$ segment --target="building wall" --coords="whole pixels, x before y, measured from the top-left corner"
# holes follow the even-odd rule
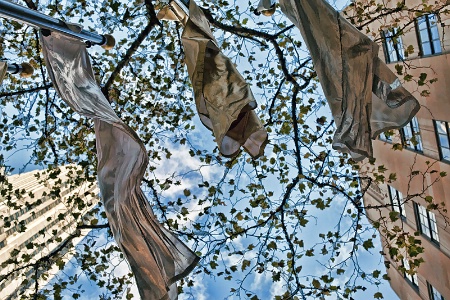
[[[34,171],[18,175],[9,176],[8,181],[15,189],[27,191],[22,197],[14,197],[10,200],[21,208],[15,209],[6,204],[6,198],[0,198],[0,265],[10,259],[12,251],[20,250],[19,258],[26,254],[31,256],[29,264],[48,254],[63,242],[76,228],[76,223],[72,213],[85,213],[98,202],[98,189],[95,184],[90,186],[84,184],[74,189],[69,189],[69,184],[63,184],[59,197],[53,197],[49,195],[52,187],[58,179],[65,183],[68,179],[70,173],[78,169],[71,166],[61,168],[61,173],[56,179],[48,179],[39,171]],[[18,293],[22,293],[25,288],[34,284],[34,272],[33,268],[28,268],[27,276],[18,276],[14,274],[11,279],[0,283],[0,299],[16,299]],[[90,207],[79,210],[66,200],[79,196],[86,202],[91,203]],[[9,264],[1,267],[0,275],[5,275],[15,267]],[[37,243],[42,246],[29,249],[25,246],[30,243]],[[26,230],[21,232],[19,223],[26,225]],[[71,242],[75,244],[82,239],[82,235]],[[44,286],[47,280],[40,280],[40,286]],[[29,193],[34,193],[34,198],[29,197]],[[26,204],[33,208],[28,209]],[[23,281],[28,280],[28,285]],[[45,183],[39,182],[44,179]],[[37,176],[41,177],[40,181]]]
[[[411,67],[406,71],[418,79],[421,73],[427,73],[427,79],[438,78],[437,82],[430,85],[419,86],[416,79],[403,84],[418,99],[422,107],[417,115],[423,151],[414,151],[407,149],[393,150],[403,143],[399,131],[395,131],[391,141],[375,140],[373,144],[376,161],[375,170],[383,164],[388,170],[384,174],[395,173],[397,180],[371,187],[364,197],[365,206],[379,207],[386,204],[386,208],[366,209],[369,220],[376,221],[388,216],[392,208],[388,190],[388,184],[402,193],[406,217],[388,225],[389,229],[396,225],[413,235],[416,231],[426,251],[422,256],[425,261],[418,269],[418,288],[411,284],[397,268],[399,263],[392,260],[388,254],[387,241],[382,238],[386,262],[389,267],[387,271],[391,285],[401,299],[433,299],[429,291],[429,283],[438,290],[445,299],[450,299],[450,234],[449,213],[443,209],[430,211],[436,216],[439,243],[432,241],[421,232],[416,205],[428,206],[425,196],[433,196],[433,203],[444,203],[446,208],[450,208],[450,163],[441,160],[438,141],[433,120],[446,121],[450,123],[450,67],[450,18],[442,14],[438,22],[438,28],[442,52],[424,57],[420,51],[416,22],[407,22],[416,16],[404,13],[397,15],[397,21],[386,17],[370,24],[367,31],[369,36],[381,44],[379,58],[386,59],[381,31],[390,27],[384,24],[391,24],[404,30],[401,39],[404,49],[412,45],[414,52],[405,57],[403,61],[387,64],[392,70],[396,70],[396,66]],[[418,5],[423,1],[417,0],[406,0],[407,7]],[[374,170],[367,162],[361,168],[362,173]],[[389,2],[384,0],[383,5],[395,7],[398,1]],[[348,16],[355,15],[351,7],[344,12]],[[421,95],[424,88],[430,92],[429,96]],[[440,172],[445,172],[449,175],[439,179]],[[416,176],[411,176],[412,171],[419,171]]]

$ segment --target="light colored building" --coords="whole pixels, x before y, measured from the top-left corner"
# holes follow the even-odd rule
[[[450,32],[445,32],[450,26],[450,17],[441,10],[441,14],[425,14],[417,16],[412,13],[397,14],[395,20],[383,17],[369,25],[369,30],[381,45],[379,54],[393,70],[403,67],[404,76],[407,64],[413,67],[406,71],[413,76],[413,80],[404,84],[406,88],[414,94],[422,106],[415,119],[401,130],[393,130],[391,136],[382,134],[373,144],[376,161],[375,171],[382,164],[388,170],[383,174],[395,173],[397,179],[388,183],[371,186],[364,198],[365,205],[373,207],[387,205],[387,208],[367,209],[368,217],[374,222],[379,221],[381,216],[388,218],[390,211],[397,211],[401,219],[386,225],[390,228],[397,226],[414,236],[414,232],[419,232],[418,238],[425,250],[422,256],[425,261],[418,269],[417,274],[413,275],[398,270],[399,264],[408,269],[408,261],[394,262],[389,253],[389,241],[382,238],[388,274],[391,279],[390,284],[401,300],[418,299],[437,300],[450,299],[450,236],[449,215],[445,209],[427,210],[430,201],[450,207]],[[408,0],[406,4],[410,7],[423,5],[421,0]],[[437,77],[437,82],[430,85],[421,85],[425,75],[427,80]],[[362,164],[361,173],[372,169],[368,164]],[[428,5],[444,5],[445,1],[436,1]],[[440,179],[440,172],[446,172],[448,176]],[[395,8],[397,1],[386,3]],[[351,7],[346,13],[351,16],[352,12]],[[422,90],[429,90],[429,96]],[[395,24],[390,27],[383,24]]]
[[[37,261],[41,260],[54,251],[65,255],[63,260],[68,260],[71,256],[67,247],[61,247],[70,235],[77,236],[69,241],[74,245],[81,240],[85,232],[76,232],[76,222],[73,214],[79,214],[83,215],[94,207],[98,201],[98,189],[96,184],[85,183],[71,190],[69,182],[76,183],[77,178],[81,177],[83,173],[76,173],[82,169],[74,166],[61,167],[61,173],[52,177],[41,171],[34,171],[18,175],[7,176],[7,180],[12,190],[18,193],[10,199],[0,194],[0,276],[10,273],[7,279],[0,281],[0,299],[19,299],[21,294],[29,294],[35,285],[35,275],[39,275],[39,286],[43,287],[51,278],[51,273],[58,269],[51,270],[49,276],[41,276],[43,268],[34,268]],[[81,203],[76,199],[82,199],[88,206],[79,206],[75,203]],[[24,266],[28,266],[17,272],[11,272]],[[9,187],[3,184],[1,189],[5,190]],[[11,263],[11,260],[18,260],[17,264]],[[62,188],[54,190],[55,185]]]

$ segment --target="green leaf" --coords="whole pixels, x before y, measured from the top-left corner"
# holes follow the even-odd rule
[[[249,267],[251,262],[249,260],[245,260],[245,258],[242,262],[241,269],[243,271],[248,267]]]
[[[370,250],[368,249],[374,248],[373,242],[372,239],[369,239],[363,242],[363,246],[365,250]]]
[[[374,298],[377,299],[384,299],[384,298],[381,292],[377,292],[374,294]]]

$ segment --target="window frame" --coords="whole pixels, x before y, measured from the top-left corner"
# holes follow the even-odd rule
[[[438,19],[436,14],[430,13],[432,14],[426,14],[420,17],[416,18],[415,22],[417,38],[420,51],[419,56],[423,57],[435,55],[442,53],[442,47],[438,28],[437,24]],[[430,53],[425,54],[423,46],[425,42],[430,44]],[[428,41],[422,41],[421,35],[421,31],[423,31],[426,30]],[[435,27],[438,33],[437,39],[433,39],[432,28]],[[426,25],[426,29],[420,29],[420,23],[423,19]],[[436,50],[434,43],[435,41],[439,41],[439,50]],[[432,23],[433,21],[437,21],[433,24]],[[431,17],[434,19],[436,20],[432,20]]]
[[[439,235],[436,217],[434,213],[430,211],[423,206],[417,203],[414,203],[415,214],[416,214],[417,229],[421,234],[423,236],[437,246],[439,246]],[[421,216],[424,216],[427,222],[423,226]],[[424,228],[427,228],[429,235],[425,232]],[[433,216],[434,217],[430,217],[430,215]],[[425,212],[425,215],[422,213]],[[421,212],[421,208],[422,208],[422,212]]]
[[[445,300],[445,299],[440,292],[427,281],[427,284],[429,296],[430,300]],[[436,293],[441,297],[437,298],[436,297]]]
[[[402,220],[406,220],[406,218],[405,203],[401,200],[403,200],[403,194],[399,191],[393,187],[387,184],[388,188],[388,192],[390,200],[392,211],[394,211],[398,212],[400,217]],[[395,193],[395,198],[393,194],[393,193]]]
[[[405,272],[407,271],[403,272],[404,277],[411,286],[417,290],[415,291],[419,291],[419,283],[417,271],[414,275],[407,274],[409,273]],[[403,266],[406,270],[410,270],[410,268],[409,263],[407,258],[403,258],[402,260],[402,264]]]
[[[392,63],[402,61],[404,60],[404,54],[403,43],[401,37],[399,33],[399,27],[393,27],[388,29],[381,32],[383,39],[383,47],[385,58],[386,63]],[[392,54],[396,55],[394,58]]]
[[[450,153],[450,126],[449,122],[445,121],[437,120],[433,120],[435,132],[437,143],[438,148],[439,152],[439,156],[441,161],[449,162],[450,164],[450,155],[448,158],[444,158],[442,148],[448,149]],[[441,134],[439,133],[438,126],[438,122],[441,122],[445,124],[446,130],[446,135],[449,146],[448,148],[441,145],[440,136]]]
[[[413,117],[404,127],[400,129],[400,133],[402,145],[406,149],[420,153],[423,153],[423,148],[422,139],[420,133],[420,128],[418,120],[416,117]],[[405,127],[409,128],[411,132],[411,137],[406,137],[405,131]],[[409,140],[413,137],[415,137],[417,143],[415,145]]]

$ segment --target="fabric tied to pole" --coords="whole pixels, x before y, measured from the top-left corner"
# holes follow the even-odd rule
[[[5,76],[7,71],[7,67],[8,67],[6,62],[2,61],[0,61],[0,84],[1,84]]]
[[[181,21],[184,27],[182,41],[185,53],[185,60],[194,91],[197,110],[203,124],[213,132],[220,152],[225,156],[234,156],[239,150],[241,145],[253,157],[257,157],[263,154],[267,139],[267,133],[256,114],[254,110],[257,104],[249,86],[229,58],[222,54],[212,33],[208,22],[202,10],[191,0],[188,8],[183,8],[173,1],[159,12],[158,19]]]
[[[115,239],[128,261],[135,276],[141,299],[177,299],[177,288],[175,282],[188,274],[195,266],[199,259],[188,247],[173,234],[164,228],[156,219],[149,204],[140,187],[148,162],[145,148],[135,132],[119,119],[102,93],[95,80],[85,45],[82,41],[54,32],[47,36],[41,36],[44,56],[49,74],[57,91],[61,97],[73,110],[86,117],[94,119],[98,160],[98,182],[109,223]]]
[[[256,14],[262,13],[263,14],[266,16],[271,16],[275,11],[275,0],[260,0],[260,2],[258,6],[255,11]]]
[[[373,156],[373,152],[371,139],[376,139],[379,134],[387,130],[400,128],[406,125],[414,116],[420,108],[418,101],[401,85],[399,80],[395,75],[378,56],[379,46],[362,33],[343,17],[329,4],[324,0],[280,0],[279,3],[282,11],[299,30],[310,52],[314,67],[328,102],[337,127],[333,141],[333,148],[341,151],[350,153],[355,160],[359,160]],[[267,1],[261,0],[260,5],[264,5]]]

